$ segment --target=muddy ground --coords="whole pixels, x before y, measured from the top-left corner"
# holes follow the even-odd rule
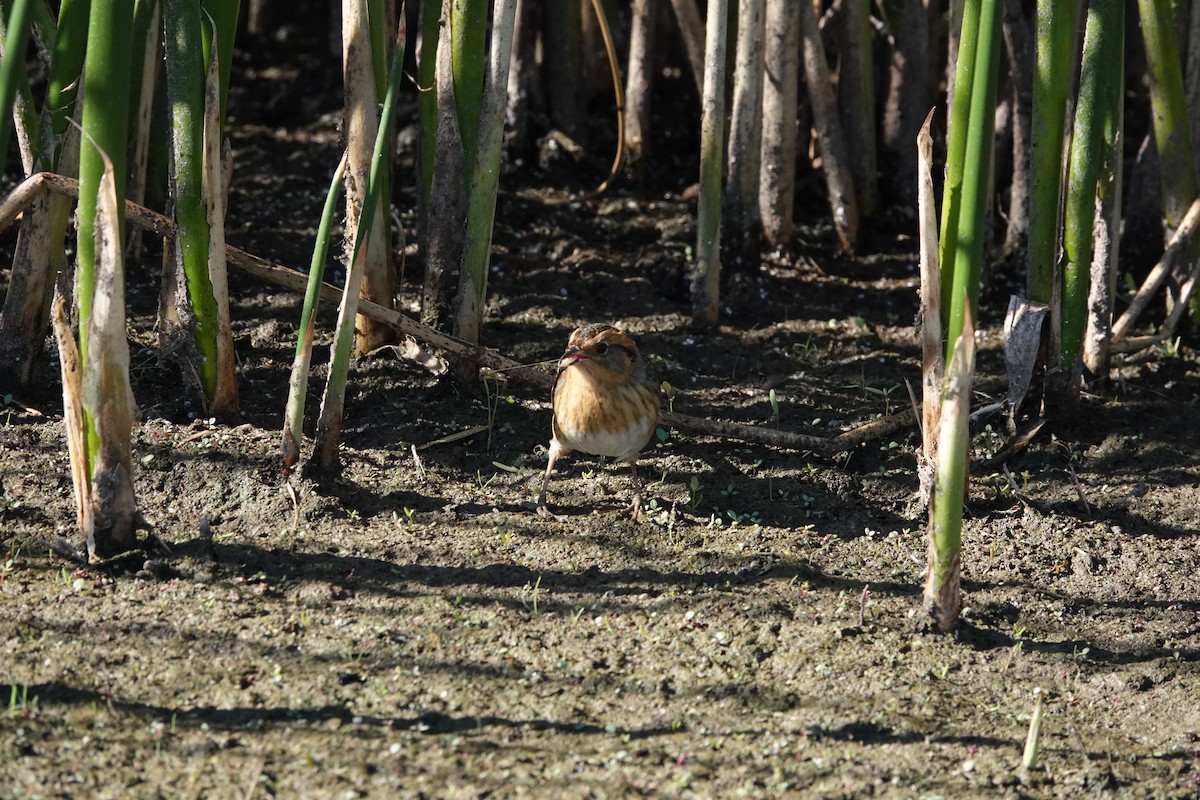
[[[0,429],[0,796],[69,798],[798,796],[813,797],[1196,797],[1200,792],[1200,435],[1194,422],[1200,388],[1196,339],[1126,359],[1084,397],[1075,423],[1043,434],[1002,467],[986,461],[1006,440],[1000,417],[978,422],[963,553],[966,611],[956,635],[931,634],[918,624],[924,543],[911,426],[833,458],[662,429],[641,460],[649,511],[639,525],[617,516],[629,493],[628,471],[581,456],[562,461],[549,500],[565,523],[531,513],[549,438],[549,398],[515,381],[457,385],[383,355],[357,362],[350,384],[341,476],[281,483],[276,453],[300,306],[297,296],[238,274],[233,279],[243,409],[234,419],[208,419],[175,365],[154,353],[155,278],[146,267],[130,274],[134,390],[145,420],[135,433],[138,503],[168,551],[157,571],[87,569],[48,553],[51,538],[75,535],[55,357],[48,349],[41,388],[4,397]],[[915,245],[910,214],[888,211],[863,258],[837,257],[817,178],[803,175],[797,241],[752,272],[727,275],[720,331],[690,333],[684,267],[694,236],[690,161],[581,205],[546,205],[541,188],[580,190],[603,177],[607,155],[564,171],[511,167],[500,202],[486,341],[525,363],[557,358],[577,323],[604,320],[634,334],[658,376],[676,387],[675,411],[829,436],[910,406],[905,381],[917,382]],[[230,242],[288,266],[305,266],[324,191],[338,154],[336,76],[285,61],[295,44],[267,41],[240,59],[231,110],[237,170],[230,212]],[[980,381],[999,377],[998,296],[986,299]],[[1019,767],[1037,691],[1047,698],[1040,758],[1031,772]],[[412,311],[419,291],[419,266],[407,265],[401,307]],[[411,237],[415,226],[412,195],[399,192],[394,210]],[[446,435],[491,422],[489,432],[412,452]],[[326,310],[316,364],[327,358],[332,314]]]

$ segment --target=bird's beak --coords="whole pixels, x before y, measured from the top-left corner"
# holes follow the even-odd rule
[[[580,361],[589,358],[582,350],[572,345],[564,354],[561,358],[558,365],[560,369],[568,367]]]

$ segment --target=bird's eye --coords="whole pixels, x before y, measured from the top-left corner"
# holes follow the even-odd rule
[[[604,355],[609,349],[607,343],[601,342],[595,346],[595,350],[596,354],[600,355]]]

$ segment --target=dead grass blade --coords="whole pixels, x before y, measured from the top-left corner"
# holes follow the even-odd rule
[[[239,404],[235,357],[229,304],[224,222],[225,214],[224,179],[222,165],[219,84],[217,49],[215,45],[211,49],[206,78],[203,127],[203,152],[202,193],[207,204],[207,217],[209,226],[208,271],[216,306],[217,324],[217,382],[210,408],[215,413],[228,413],[236,410]]]
[[[936,461],[942,387],[944,370],[940,302],[941,295],[939,253],[938,220],[932,174],[932,140],[930,128],[934,112],[931,108],[917,137],[918,161],[918,201],[920,244],[920,295],[919,322],[923,361],[921,418],[922,452],[917,462],[921,501],[928,503],[932,488]]]

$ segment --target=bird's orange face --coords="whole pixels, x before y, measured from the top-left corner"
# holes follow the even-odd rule
[[[636,344],[626,334],[611,326],[600,324],[591,324],[575,330],[570,337],[567,349],[558,364],[560,370],[575,367],[585,370],[593,379],[602,383],[614,383],[640,380],[645,371]]]

